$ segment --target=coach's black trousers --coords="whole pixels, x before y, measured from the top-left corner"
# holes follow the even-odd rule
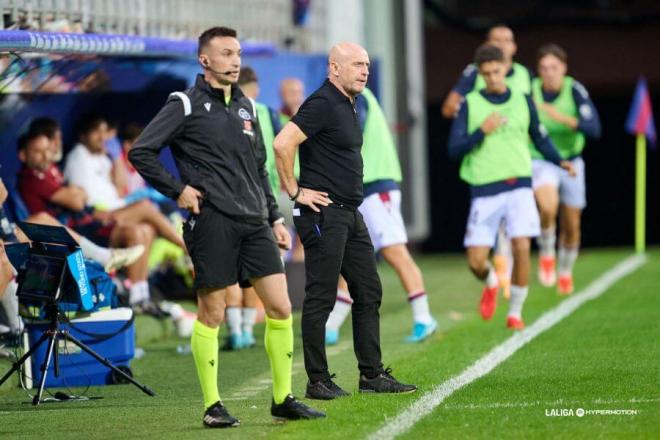
[[[379,311],[382,295],[382,286],[377,272],[373,246],[361,214],[358,210],[334,205],[320,208],[322,212],[316,213],[307,207],[296,205],[294,212],[294,223],[305,249],[306,289],[302,315],[302,332],[305,367],[310,381],[314,382],[330,378],[325,349],[325,325],[335,303],[339,273],[346,279],[353,302],[352,309],[353,335],[354,348],[360,372],[372,378],[382,370],[379,328]]]

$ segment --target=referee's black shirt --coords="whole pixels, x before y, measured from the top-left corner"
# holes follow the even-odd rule
[[[299,186],[327,192],[332,201],[356,208],[363,202],[363,165],[361,150],[363,141],[362,132],[354,104],[327,79],[323,85],[304,102],[295,116],[291,119],[303,132],[307,136],[307,140],[301,144],[299,152],[300,168]]]

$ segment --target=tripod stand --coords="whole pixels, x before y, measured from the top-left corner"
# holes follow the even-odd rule
[[[64,330],[60,329],[59,312],[56,301],[52,301],[46,304],[46,315],[50,322],[49,327],[41,336],[30,349],[30,350],[14,363],[12,367],[0,380],[0,386],[16,371],[18,371],[21,367],[30,357],[44,342],[48,341],[47,353],[41,368],[41,376],[37,394],[33,397],[32,405],[38,405],[42,401],[41,399],[45,385],[47,373],[52,359],[54,358],[54,372],[56,377],[59,377],[59,354],[56,346],[58,339],[68,341],[74,344],[101,363],[123,378],[137,387],[149,396],[155,396],[154,391],[136,381],[130,375],[113,365],[108,359],[104,358],[82,342],[70,334],[68,330]]]

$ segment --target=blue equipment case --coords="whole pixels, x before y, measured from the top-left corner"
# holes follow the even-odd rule
[[[76,338],[118,367],[130,368],[130,361],[134,358],[135,344],[135,333],[133,319],[133,311],[129,308],[120,308],[91,313],[88,317],[71,320],[73,326],[68,323],[60,323],[60,329],[68,331]],[[106,385],[115,383],[111,369],[105,366],[75,345],[62,339],[58,339],[56,350],[58,350],[60,371],[59,377],[55,377],[54,362],[50,363],[45,382],[46,387],[68,387],[95,385]],[[47,345],[43,343],[31,358],[32,365],[33,383],[38,383],[41,378],[41,366],[47,354]],[[31,346],[48,328],[50,323],[44,321],[26,324]]]

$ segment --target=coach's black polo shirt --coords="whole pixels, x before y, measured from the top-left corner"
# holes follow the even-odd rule
[[[300,173],[299,186],[327,192],[332,202],[345,204],[357,208],[363,201],[363,166],[361,150],[363,140],[362,132],[354,104],[327,79],[323,85],[304,102],[295,116],[291,120],[307,135],[307,140],[301,144],[299,152]]]

